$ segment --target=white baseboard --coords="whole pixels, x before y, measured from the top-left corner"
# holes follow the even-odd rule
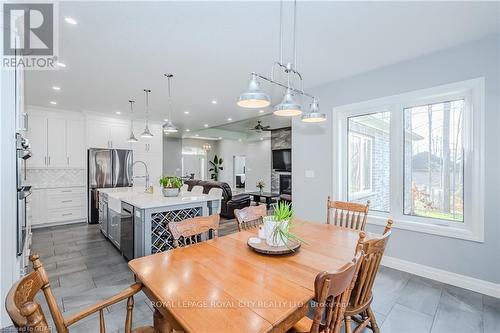
[[[473,291],[483,294],[498,298],[500,298],[500,284],[495,283],[455,273],[432,267],[419,264],[393,257],[384,256],[381,264],[387,267],[395,269],[448,284]]]
[[[49,227],[64,225],[74,224],[78,223],[87,222],[87,219],[85,218],[83,219],[78,219],[74,220],[57,222],[40,224],[32,225],[31,224],[31,229],[37,229]]]

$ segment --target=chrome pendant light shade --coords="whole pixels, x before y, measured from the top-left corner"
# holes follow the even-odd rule
[[[143,138],[152,138],[153,136],[153,135],[150,131],[148,126],[149,112],[149,95],[151,92],[152,91],[148,89],[144,89],[145,94],[146,98],[145,110],[146,114],[146,123],[145,128],[143,132],[140,136]]]
[[[296,116],[302,114],[301,105],[295,101],[293,91],[288,87],[282,100],[279,104],[275,106],[273,113],[278,116]]]
[[[169,114],[169,118],[167,122],[162,126],[163,128],[163,132],[166,134],[172,133],[176,133],[179,131],[178,130],[171,120],[172,118],[172,114],[173,104],[171,94],[171,79],[172,79],[174,75],[170,73],[163,74],[165,75],[163,76],[167,78],[168,88],[168,94]]]
[[[314,98],[311,104],[310,108],[310,112],[302,114],[301,121],[309,123],[320,122],[326,121],[326,116],[325,114],[320,112],[319,105],[318,101]]]
[[[130,143],[137,142],[138,142],[138,140],[135,136],[133,130],[133,104],[136,102],[133,100],[129,100],[131,111],[130,129],[130,135],[128,139],[127,138],[127,142],[132,142]]]
[[[260,84],[257,79],[257,76],[252,72],[249,82],[247,90],[239,96],[237,103],[238,106],[246,108],[264,108],[270,105],[270,96],[266,93],[260,89]]]

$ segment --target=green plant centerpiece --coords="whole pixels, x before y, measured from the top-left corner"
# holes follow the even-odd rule
[[[211,161],[209,161],[211,166],[212,167],[208,170],[211,172],[212,172],[211,177],[214,181],[218,181],[219,171],[223,170],[223,159],[217,157],[219,156],[215,155],[213,160]]]
[[[174,197],[178,196],[180,192],[180,188],[182,187],[183,183],[181,178],[174,176],[164,176],[159,181],[162,188],[163,195],[166,197]]]
[[[262,195],[263,191],[263,190],[265,186],[265,182],[263,180],[259,180],[256,184],[256,186],[259,190],[259,191]]]
[[[273,215],[264,217],[264,232],[266,236],[266,243],[270,246],[280,247],[288,245],[289,240],[293,240],[301,242],[305,242],[303,240],[292,232],[294,226],[292,221],[293,215],[293,211],[290,203],[281,201],[276,204]]]

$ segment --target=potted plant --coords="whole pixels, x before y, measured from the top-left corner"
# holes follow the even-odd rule
[[[173,176],[165,176],[160,179],[160,184],[162,187],[163,195],[166,197],[177,197],[183,184],[181,178]]]
[[[211,166],[212,167],[208,170],[214,173],[211,174],[211,179],[213,179],[215,181],[219,180],[218,179],[219,171],[224,169],[223,168],[222,163],[223,165],[223,159],[217,157],[219,156],[215,155],[213,161],[209,161]]]
[[[262,180],[260,180],[256,183],[256,187],[259,188],[259,191],[261,195],[262,195],[264,187],[265,187],[265,182]]]
[[[266,243],[270,246],[286,246],[289,239],[295,240],[303,242],[298,236],[292,233],[293,225],[292,219],[293,215],[293,211],[290,204],[283,201],[281,201],[276,204],[275,210],[273,215],[264,217],[264,232],[266,236]]]

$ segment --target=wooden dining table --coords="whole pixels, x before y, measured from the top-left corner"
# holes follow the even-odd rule
[[[166,332],[174,328],[196,333],[225,332],[251,333],[256,332],[285,332],[308,312],[310,302],[314,295],[314,281],[317,274],[323,271],[334,271],[352,260],[360,231],[330,225],[294,220],[294,232],[307,242],[292,254],[275,256],[256,253],[246,245],[248,238],[256,235],[256,230],[239,232],[187,247],[172,250],[132,260],[128,264],[138,280],[144,285],[143,289],[155,308],[155,326],[158,332]]]

